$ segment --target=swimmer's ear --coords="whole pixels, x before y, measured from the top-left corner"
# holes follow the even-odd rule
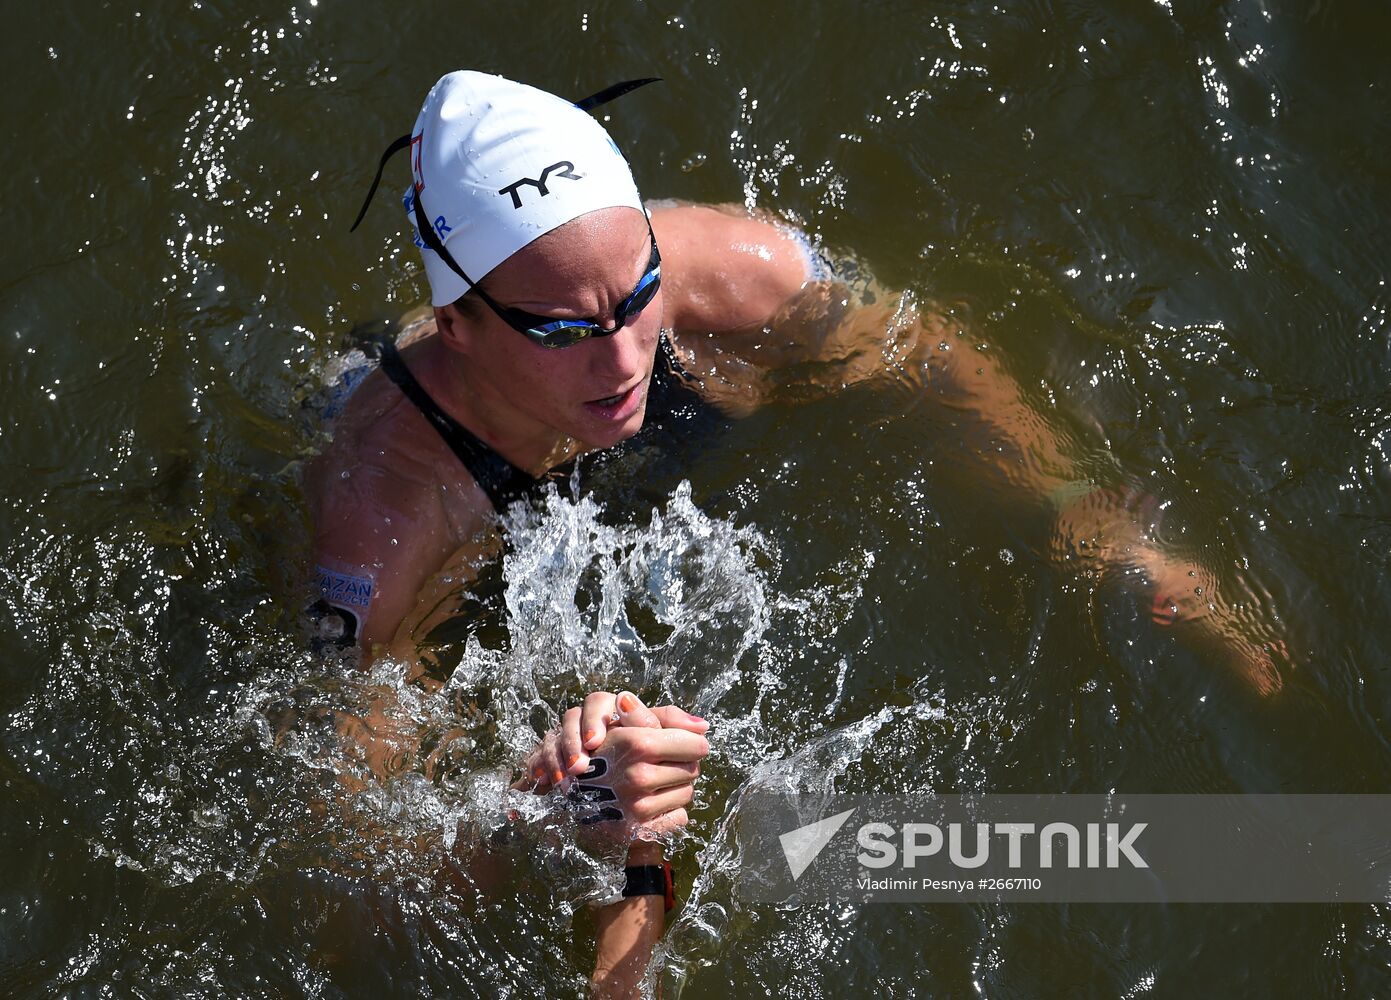
[[[574,103],[575,107],[583,111],[591,111],[596,108],[641,87],[654,82],[660,82],[662,78],[643,78],[616,83]]]
[[[457,307],[453,308],[446,307],[434,307],[436,329],[440,337],[440,342],[446,347],[457,352],[466,353],[471,345],[469,336],[470,325],[460,313]]]

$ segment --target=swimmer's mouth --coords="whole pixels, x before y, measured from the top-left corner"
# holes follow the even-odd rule
[[[639,390],[646,380],[640,379],[627,389],[621,391],[613,395],[588,401],[589,405],[608,408],[619,405],[630,398],[633,393]]]
[[[641,406],[645,393],[646,379],[642,379],[627,389],[613,395],[589,401],[585,405],[591,413],[606,420],[625,420]]]

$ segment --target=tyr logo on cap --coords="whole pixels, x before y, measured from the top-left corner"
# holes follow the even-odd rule
[[[519,209],[523,206],[519,189],[524,185],[530,185],[536,187],[542,197],[548,195],[548,180],[553,172],[560,171],[557,175],[562,178],[573,180],[582,179],[583,175],[575,173],[574,164],[568,161],[560,161],[546,167],[542,172],[539,179],[523,178],[498,190],[499,195],[507,194],[511,196],[514,209]]]

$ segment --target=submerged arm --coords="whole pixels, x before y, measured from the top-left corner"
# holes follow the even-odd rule
[[[1182,554],[1167,551],[1151,536],[1160,503],[1114,474],[1096,483],[1078,460],[1097,449],[1037,402],[1031,401],[1000,355],[972,334],[967,317],[937,303],[917,302],[910,293],[887,292],[868,280],[855,289],[837,281],[809,280],[797,285],[791,260],[800,243],[774,224],[748,218],[731,221],[720,212],[670,209],[677,235],[702,234],[703,243],[675,262],[699,273],[679,275],[674,304],[668,307],[683,362],[698,377],[702,394],[731,415],[743,415],[768,402],[804,402],[871,380],[902,391],[905,400],[927,401],[952,418],[952,426],[976,442],[972,450],[1021,501],[1051,507],[1055,517],[1053,554],[1063,568],[1102,563],[1152,602],[1155,622],[1166,627],[1181,626],[1179,636],[1200,649],[1213,648],[1263,694],[1278,692],[1282,684],[1277,658],[1289,655],[1272,624],[1242,621],[1249,598]]]
[[[727,411],[739,416],[775,399],[800,403],[869,380],[895,381],[918,390],[931,386],[944,404],[967,412],[1036,459],[1029,487],[1045,494],[1072,479],[1071,464],[1059,435],[1030,406],[999,358],[967,336],[962,321],[937,305],[919,305],[909,293],[890,292],[867,279],[854,288],[824,273],[817,265],[806,237],[767,218],[750,216],[742,207],[678,206],[655,211],[652,225],[671,264],[663,284],[668,300],[665,319],[689,369],[701,379],[701,392]]]

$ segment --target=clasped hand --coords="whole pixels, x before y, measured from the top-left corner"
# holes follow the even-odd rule
[[[644,840],[667,834],[687,824],[686,806],[692,801],[700,760],[708,754],[707,722],[672,705],[648,708],[632,692],[593,692],[585,698],[583,705],[564,712],[560,726],[550,732],[525,760],[526,775],[512,786],[544,793],[558,786],[589,807],[583,820],[613,830],[606,821],[622,821],[625,834]]]

